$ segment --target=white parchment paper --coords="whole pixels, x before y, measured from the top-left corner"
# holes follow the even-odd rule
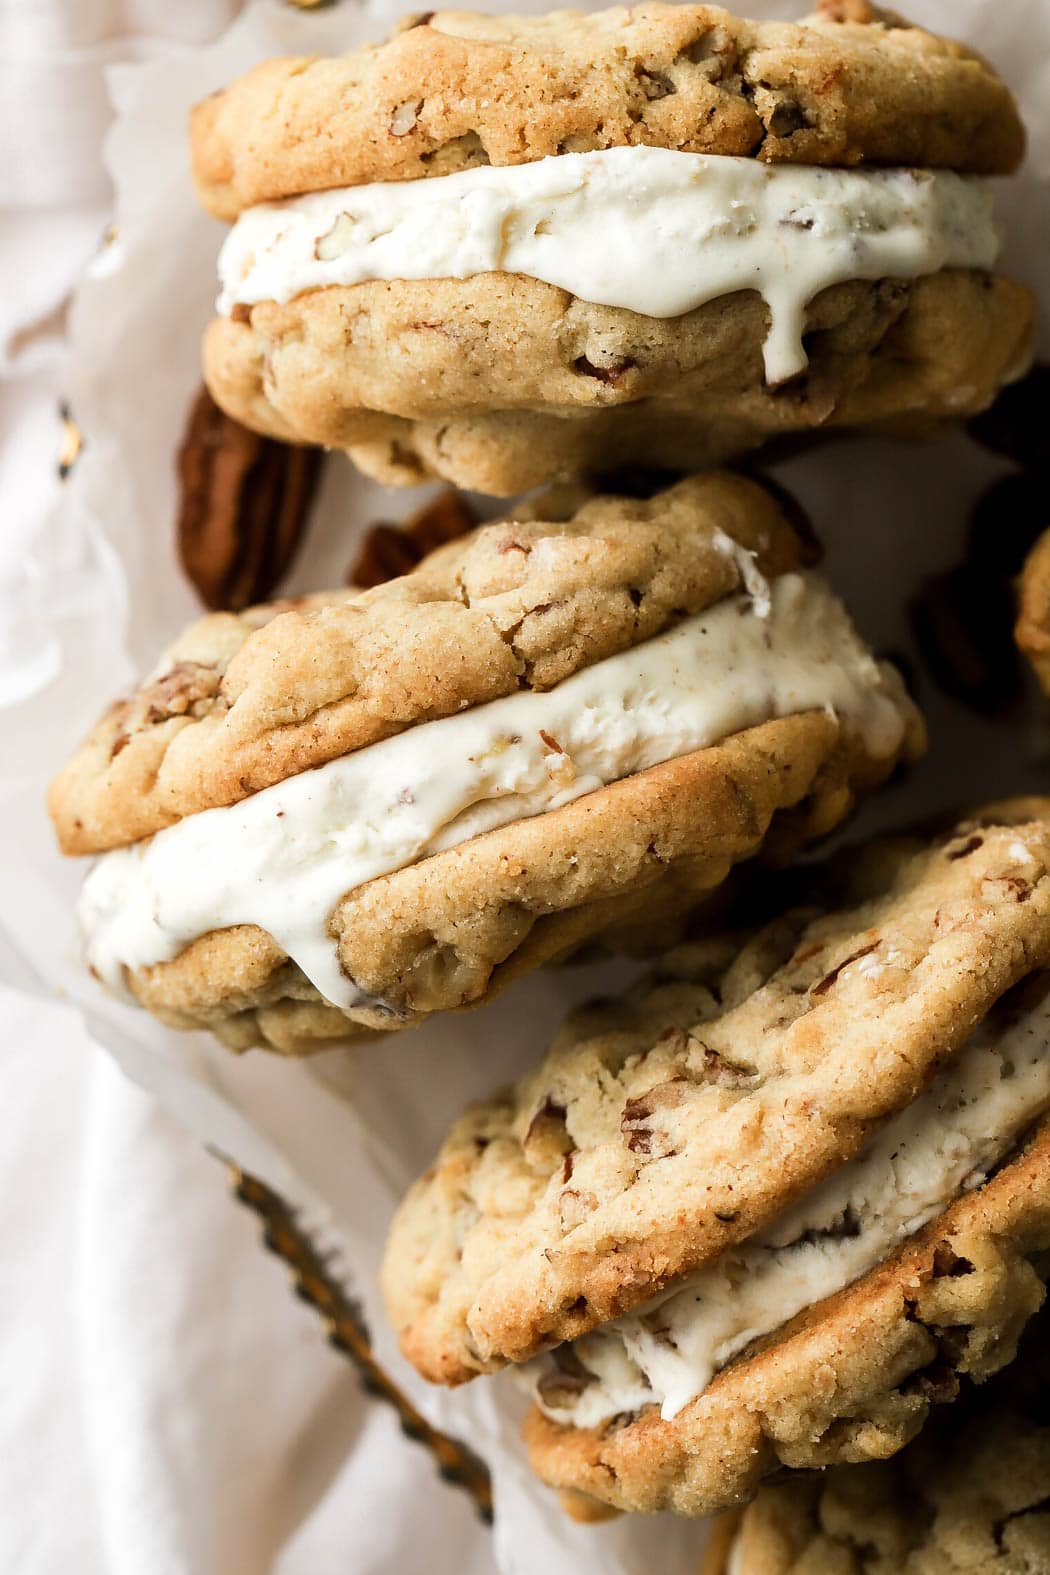
[[[479,1381],[452,1396],[424,1385],[400,1358],[379,1307],[375,1279],[387,1223],[400,1191],[425,1166],[463,1103],[510,1079],[537,1056],[568,1005],[622,982],[626,967],[572,970],[523,981],[488,1009],[368,1046],[291,1064],[257,1052],[236,1060],[202,1035],[176,1035],[103,995],[79,966],[72,910],[83,868],[57,857],[42,804],[46,782],[105,703],[198,611],[173,554],[174,454],[199,376],[198,343],[215,294],[214,263],[223,228],[197,210],[186,171],[185,118],[190,103],[272,53],[338,50],[385,34],[400,7],[342,1],[316,13],[258,0],[214,48],[115,73],[112,86],[119,115],[108,153],[118,192],[119,241],[101,253],[74,306],[72,400],[88,444],[62,502],[13,581],[0,582],[0,978],[25,992],[64,997],[81,1009],[95,1038],[209,1145],[280,1191],[337,1257],[368,1318],[379,1359],[436,1425],[471,1441],[494,1470],[497,1556],[505,1572],[692,1575],[698,1568],[705,1528],[666,1517],[575,1527],[528,1472],[516,1435],[523,1404],[507,1380]],[[926,448],[852,439],[781,465],[777,474],[804,501],[828,546],[828,570],[878,649],[910,650],[905,604],[921,578],[959,560],[969,510],[984,486],[1009,468],[960,435]],[[1026,174],[1002,186],[1001,210],[1010,234],[1005,266],[1047,292],[1050,156],[1050,5],[1041,0],[915,0],[915,20],[967,39],[992,57],[1020,95],[1033,135]],[[1047,787],[1050,773],[1023,726],[980,720],[923,681],[921,695],[931,726],[933,755],[910,779],[865,808],[858,829],[869,829],[955,802]],[[387,492],[357,476],[342,457],[332,457],[292,591],[341,582],[364,528],[419,507],[421,492]],[[751,0],[752,14],[790,17],[796,6]]]

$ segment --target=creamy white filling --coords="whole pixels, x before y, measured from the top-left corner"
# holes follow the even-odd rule
[[[904,726],[904,704],[896,674],[877,665],[857,634],[845,609],[820,578],[809,573],[780,576],[769,588],[759,579],[762,600],[735,594],[647,642],[584,669],[547,692],[524,691],[411,729],[272,786],[237,804],[196,813],[149,839],[102,856],[85,881],[79,908],[90,964],[111,987],[120,988],[124,971],[171,959],[192,940],[209,931],[251,923],[269,931],[327,1000],[349,1007],[366,997],[341,970],[328,919],[339,898],[355,887],[496,827],[549,811],[594,790],[763,722],[816,708],[835,712],[859,729],[872,755],[884,757],[899,747]]]
[[[376,280],[466,278],[497,271],[520,274],[563,288],[583,300],[661,318],[674,318],[733,291],[758,290],[770,308],[771,322],[765,349],[766,379],[773,385],[800,373],[808,363],[802,342],[805,306],[824,289],[837,282],[888,277],[911,279],[949,266],[991,268],[999,258],[1000,242],[988,183],[942,170],[848,170],[768,164],[749,158],[704,155],[640,146],[554,156],[512,167],[477,167],[445,176],[324,191],[250,208],[236,222],[221,251],[219,312],[267,300],[284,302],[312,288]]]
[[[552,1417],[584,1428],[655,1403],[668,1420],[704,1391],[714,1374],[754,1340],[861,1277],[964,1192],[979,1184],[1032,1120],[1050,1104],[1050,994],[1006,1024],[995,1012],[981,1024],[957,1059],[922,1096],[891,1120],[865,1150],[755,1237],[729,1251],[662,1300],[575,1341],[570,1350],[593,1378],[573,1397],[573,1378],[559,1369],[554,1353],[537,1359],[526,1368],[537,1401]]]

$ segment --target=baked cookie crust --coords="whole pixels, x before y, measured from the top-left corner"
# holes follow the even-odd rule
[[[345,448],[360,470],[387,484],[415,484],[431,475],[498,496],[636,461],[679,470],[720,463],[771,440],[853,427],[876,427],[918,435],[983,409],[1030,360],[1035,300],[1026,286],[978,271],[946,269],[915,280],[850,281],[822,291],[807,307],[805,337],[810,366],[804,375],[776,389],[766,384],[762,352],[769,321],[768,308],[754,291],[725,295],[679,318],[659,319],[585,302],[553,286],[515,274],[483,274],[466,280],[376,281],[309,291],[283,305],[268,301],[211,323],[204,340],[204,374],[214,398],[231,416],[273,437]]]
[[[409,1192],[395,1219],[387,1250],[383,1289],[405,1353],[426,1377],[453,1384],[572,1339],[644,1303],[750,1236],[853,1156],[882,1121],[912,1102],[1006,990],[1050,960],[1050,801],[1035,819],[1028,803],[992,811],[909,858],[882,848],[883,890],[846,909],[827,906],[776,922],[745,945],[729,936],[725,948],[737,961],[713,969],[710,951],[672,957],[670,980],[569,1022],[537,1070],[508,1095],[470,1110],[453,1130],[431,1171]],[[870,881],[871,867],[861,860],[860,880]]]
[[[195,107],[191,121],[192,170],[201,201],[216,216],[229,220],[254,203],[337,186],[438,176],[479,163],[513,165],[564,152],[638,144],[807,164],[940,166],[973,173],[1010,173],[1023,157],[1024,135],[1012,96],[990,66],[976,54],[859,0],[826,0],[805,24],[746,21],[716,6],[649,4],[588,14],[570,11],[537,17],[490,17],[468,12],[430,12],[408,20],[391,40],[330,59],[304,57],[270,61]]]

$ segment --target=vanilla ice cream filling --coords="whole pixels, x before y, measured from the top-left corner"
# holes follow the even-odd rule
[[[588,793],[772,719],[815,709],[830,711],[859,730],[871,755],[887,757],[901,744],[907,706],[896,673],[877,664],[857,634],[845,609],[820,578],[810,573],[784,575],[768,586],[747,558],[751,591],[731,596],[646,642],[585,668],[546,692],[524,690],[454,715],[425,723],[278,783],[234,805],[201,811],[137,844],[103,855],[85,881],[79,908],[90,964],[111,987],[120,988],[125,971],[172,959],[195,937],[237,925],[257,925],[273,936],[325,998],[344,1008],[368,997],[342,970],[328,921],[339,898],[364,883],[503,825],[559,808]],[[725,550],[741,551],[726,537]]]
[[[611,1417],[657,1404],[668,1420],[703,1392],[715,1374],[753,1341],[861,1277],[962,1194],[981,1183],[1050,1100],[1050,975],[1043,975],[1041,1001],[1006,1021],[999,1010],[983,1021],[951,1066],[915,1101],[884,1126],[866,1149],[756,1236],[729,1251],[643,1312],[629,1315],[527,1365],[526,1371],[538,1403],[551,1418],[580,1427],[596,1426]]]
[[[637,146],[552,156],[511,167],[481,166],[438,177],[321,191],[245,210],[221,250],[219,312],[268,300],[285,302],[311,289],[376,280],[462,279],[495,272],[519,274],[562,288],[582,300],[658,318],[675,318],[734,291],[757,290],[770,310],[764,367],[769,384],[784,382],[807,367],[802,338],[806,305],[827,286],[851,280],[910,279],[949,267],[989,269],[997,262],[1001,245],[988,182],[942,170],[854,170],[765,164],[757,160]]]

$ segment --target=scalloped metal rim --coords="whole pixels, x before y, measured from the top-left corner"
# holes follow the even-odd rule
[[[366,1392],[393,1406],[405,1435],[430,1450],[442,1479],[466,1491],[486,1525],[492,1522],[493,1511],[490,1473],[482,1460],[467,1446],[433,1428],[377,1362],[360,1309],[346,1293],[298,1222],[291,1208],[271,1189],[234,1165],[228,1164],[234,1196],[260,1218],[264,1246],[283,1260],[290,1269],[296,1294],[319,1313],[325,1324],[329,1343],[354,1363]]]

